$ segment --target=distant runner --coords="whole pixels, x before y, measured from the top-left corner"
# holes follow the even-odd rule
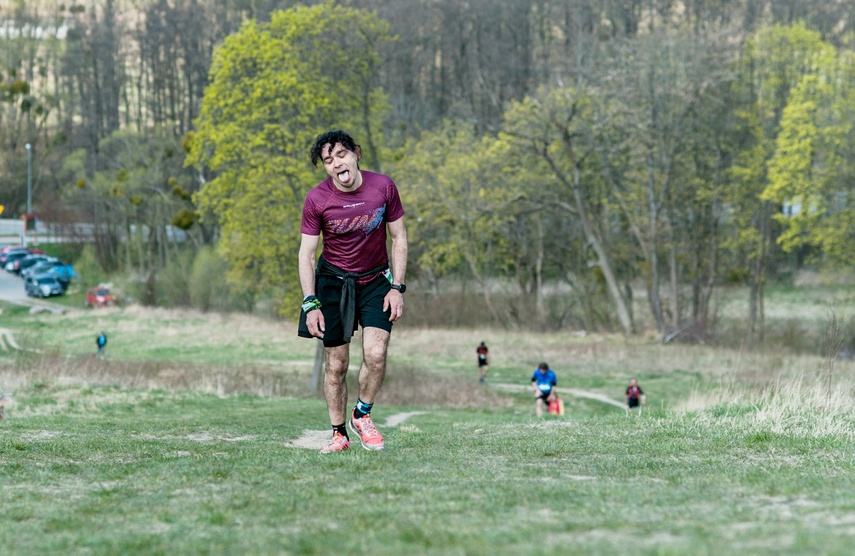
[[[97,355],[99,359],[103,360],[105,356],[105,351],[107,343],[107,338],[106,333],[102,331],[98,337],[96,341],[97,351]]]
[[[544,404],[548,405],[555,397],[554,388],[557,384],[557,378],[555,373],[549,367],[547,363],[542,362],[534,372],[531,378],[536,400],[536,414],[538,418],[542,417]]]
[[[629,385],[626,390],[627,409],[632,410],[646,404],[646,397],[643,391],[636,381],[638,379],[632,378]]]
[[[479,383],[485,383],[489,368],[488,355],[488,348],[483,340],[476,349],[478,364],[478,371]]]

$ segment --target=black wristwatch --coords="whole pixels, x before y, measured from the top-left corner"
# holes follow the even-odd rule
[[[391,288],[396,290],[400,292],[401,294],[405,293],[407,288],[405,284],[391,284]]]

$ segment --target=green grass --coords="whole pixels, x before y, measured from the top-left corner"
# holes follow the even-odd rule
[[[542,420],[495,410],[433,411],[384,430],[389,449],[377,454],[357,449],[333,457],[284,445],[325,420],[322,402],[156,391],[128,392],[104,387],[87,390],[51,388],[21,393],[17,409],[22,415],[4,422],[0,438],[4,504],[0,537],[12,553],[253,553],[340,554],[345,553],[560,554],[661,553],[717,554],[728,550],[756,553],[845,553],[852,541],[850,530],[839,527],[854,516],[852,438],[779,434],[754,427],[722,426],[701,414],[627,418],[619,413],[607,417]],[[403,408],[385,407],[385,415]]]
[[[315,344],[294,337],[293,325],[243,317],[129,309],[34,315],[3,304],[2,325],[33,353],[0,351],[0,391],[10,392],[14,401],[0,427],[0,543],[4,554],[592,554],[848,554],[854,538],[855,414],[851,401],[853,363],[813,357],[661,344],[606,336],[573,337],[489,330],[436,331],[399,327],[393,335],[389,374],[374,414],[388,447],[375,454],[357,447],[332,456],[288,445],[308,432],[328,428],[325,403],[306,389]],[[502,389],[499,382],[524,388],[538,362],[545,359],[558,372],[559,386],[620,398],[629,378],[636,375],[648,395],[648,408],[638,417],[601,402],[565,394],[567,416],[535,419],[530,392]],[[475,345],[486,339],[493,360],[487,387],[476,385]],[[107,362],[92,361],[95,335],[104,328],[110,336]],[[386,418],[403,411],[421,411],[397,426],[383,426]]]

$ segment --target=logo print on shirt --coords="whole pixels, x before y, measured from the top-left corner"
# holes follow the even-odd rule
[[[328,226],[331,233],[340,234],[352,233],[361,231],[366,235],[381,225],[385,212],[385,205],[365,214],[353,218],[349,218],[330,221]]]

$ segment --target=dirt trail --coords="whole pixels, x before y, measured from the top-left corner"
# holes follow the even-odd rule
[[[556,387],[555,390],[560,394],[566,394],[577,397],[591,399],[626,410],[626,404],[599,393],[577,389]],[[524,385],[499,383],[493,384],[496,388],[504,390],[521,391],[530,391],[532,387]]]
[[[325,447],[331,438],[331,433],[329,428],[322,430],[304,430],[301,437],[285,444],[288,447],[319,450]],[[403,412],[391,415],[381,427],[384,428],[396,427],[411,417],[425,413],[424,411],[412,411],[410,412]]]
[[[329,442],[331,435],[329,428],[322,430],[305,430],[300,438],[284,444],[289,447],[320,450]],[[595,400],[625,410],[625,404],[599,393],[569,388],[556,388],[557,393]],[[381,427],[396,427],[411,417],[425,413],[420,411],[398,413],[391,415]],[[531,390],[529,386],[523,385],[498,383],[491,385],[499,389],[509,391],[524,391]]]
[[[17,350],[21,350],[21,348],[16,342],[11,331],[6,328],[0,328],[0,349],[5,351],[9,351],[13,349]]]

